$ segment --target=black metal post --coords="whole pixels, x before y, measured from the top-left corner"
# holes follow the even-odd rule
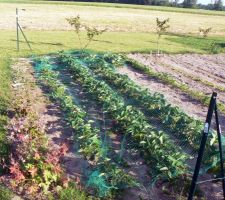
[[[219,145],[220,159],[221,174],[222,180],[223,194],[225,200],[225,186],[224,171],[223,155],[222,143],[221,136],[222,133],[220,124],[218,111],[217,106],[216,104],[215,106],[215,111],[216,125],[217,129],[218,141]]]
[[[215,109],[217,93],[213,92],[211,98],[207,115],[204,127],[203,134],[201,141],[200,148],[198,154],[198,156],[194,172],[190,189],[189,193],[188,200],[192,200],[193,198],[196,187],[196,185],[200,169],[202,160],[205,147],[209,131],[213,114],[214,109]]]

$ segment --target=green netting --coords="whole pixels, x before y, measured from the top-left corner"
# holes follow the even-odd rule
[[[89,175],[89,176],[87,184],[87,187],[91,187],[96,189],[98,193],[98,194],[100,197],[104,197],[108,196],[109,192],[110,194],[111,189],[117,189],[113,187],[111,187],[109,186],[106,179],[104,174],[100,174],[102,173],[98,170],[94,171]]]
[[[134,185],[138,185],[130,180],[131,183],[126,183],[123,179],[125,177],[118,177],[122,179],[115,180],[117,168],[120,169],[119,165],[116,165],[115,161],[119,159],[115,158],[120,156],[111,155],[110,152],[112,148],[111,146],[112,142],[109,136],[109,132],[106,127],[107,120],[105,115],[107,114],[104,109],[104,104],[100,111],[101,123],[95,121],[94,124],[97,128],[101,130],[100,133],[100,141],[94,139],[95,135],[91,144],[92,146],[96,141],[96,145],[100,144],[101,148],[102,164],[100,161],[96,166],[95,163],[93,169],[89,167],[85,166],[84,167],[83,175],[85,176],[83,181],[85,182],[87,188],[91,188],[96,190],[97,196],[106,198],[107,197],[112,197],[114,190],[125,189],[123,188],[131,187],[127,184]],[[53,70],[57,72],[54,78],[55,78],[60,70],[63,70],[63,67],[56,65],[54,61],[49,57],[37,57],[32,59],[35,61],[34,69],[39,77],[42,71]],[[79,98],[79,94],[75,94],[70,88],[65,85],[62,87],[65,88],[66,93],[72,97],[74,104],[78,105],[82,107],[88,111],[85,104],[83,104]],[[115,174],[112,170],[107,172],[111,175],[106,176],[106,171],[102,168],[106,168],[110,165],[106,162],[111,162],[110,166],[111,165],[115,171]],[[79,154],[80,152],[79,146],[80,146],[79,142],[75,142],[75,146],[74,153]],[[89,119],[89,115],[84,119],[88,122],[93,121]],[[58,77],[62,85],[64,80],[60,80],[60,75]],[[124,175],[120,170],[118,175]],[[113,157],[112,162],[108,155]],[[49,79],[53,79],[50,76]],[[69,82],[66,83],[69,84]],[[76,131],[75,134],[76,136]],[[125,178],[126,180],[126,175]]]
[[[136,144],[131,138],[129,134],[126,134],[120,137],[120,141],[114,152],[115,147],[113,143],[114,142],[110,135],[112,130],[107,130],[107,123],[112,123],[110,120],[111,116],[107,112],[104,104],[103,103],[101,110],[97,110],[101,119],[95,121],[94,125],[100,130],[100,137],[103,160],[107,158],[109,159],[113,166],[117,166],[126,170],[126,164],[127,160],[132,161],[134,152],[134,148]],[[198,148],[194,148],[199,146],[201,137],[199,137],[194,141],[197,145],[188,144],[185,134],[175,135],[173,133],[168,127],[163,120],[154,118],[155,115],[158,116],[153,110],[152,113],[143,113],[151,120],[151,124],[157,128],[162,130],[167,133],[169,137],[174,143],[174,145],[180,147],[184,153],[189,155],[191,158],[187,160],[187,161],[188,167],[189,173],[192,174],[195,166],[195,162],[198,154]],[[99,197],[106,197],[111,195],[112,190],[124,189],[128,186],[122,181],[118,184],[112,184],[105,173],[102,172],[102,166],[98,165],[91,169],[84,168],[87,170],[84,173],[86,177],[86,181],[85,181],[87,188],[92,188],[96,190]],[[98,71],[94,72],[94,68],[90,67],[90,64],[88,58],[96,59],[107,68],[115,70],[117,65],[121,64],[123,60],[121,56],[118,57],[113,54],[104,55],[100,54],[97,56],[88,52],[81,53],[77,50],[72,52],[67,52],[68,55],[72,54],[76,60],[86,68],[90,68],[92,72],[93,77],[96,77],[96,79],[104,81],[117,92],[117,86],[113,85],[110,81],[110,77],[105,77],[98,74]],[[211,129],[207,145],[211,147],[205,153],[203,159],[204,164],[201,169],[201,173],[202,175],[211,170],[218,168],[219,158],[218,146],[215,142],[217,136],[214,130]],[[67,67],[60,64],[58,64],[54,58],[46,57],[39,58],[35,58],[35,69],[38,74],[44,69],[56,70],[59,74]],[[86,104],[81,102],[79,95],[79,90],[74,96],[74,93],[69,87],[65,86],[67,91],[68,94],[72,96],[75,103],[80,105],[87,113],[92,112],[86,108],[88,101]],[[149,166],[149,170],[152,175],[151,182],[140,185],[137,187],[152,187],[159,177],[151,171],[151,166]],[[130,105],[139,107],[136,101],[128,97],[121,92],[118,92],[118,96],[124,96],[124,98]],[[164,97],[159,94],[154,94],[156,96],[162,101],[164,101]],[[178,175],[175,170],[171,176],[172,177],[177,177]],[[225,137],[222,136],[223,147],[225,144]],[[171,114],[177,110],[171,110],[171,113],[168,113],[168,119]],[[182,126],[173,128],[178,131]],[[79,149],[77,148],[75,153],[79,153]],[[142,91],[142,89],[138,88],[137,92]],[[181,119],[185,122],[186,118],[185,117]],[[59,80],[63,83],[63,77]],[[66,86],[70,82],[65,82]],[[201,122],[202,127],[203,129],[203,122]],[[193,123],[193,127],[197,124]],[[142,150],[138,149],[142,154]],[[86,120],[89,120],[88,115]],[[123,80],[126,80],[125,76]],[[135,88],[135,85],[131,86]],[[147,94],[149,91],[145,91]],[[157,111],[161,113],[161,110]],[[172,119],[169,119],[173,123]],[[166,123],[170,124],[170,121]],[[127,163],[128,166],[131,163]],[[156,166],[159,163],[155,163]]]

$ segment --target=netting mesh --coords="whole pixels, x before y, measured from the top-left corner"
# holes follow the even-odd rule
[[[108,194],[112,188],[113,187],[110,187],[104,177],[99,170],[96,170],[92,172],[89,176],[87,184],[88,187],[92,187],[96,189],[97,189],[98,192],[100,197],[104,197],[108,195]]]
[[[122,130],[120,129],[112,118],[111,114],[107,112],[104,104],[96,103],[96,99],[85,90],[85,86],[82,86],[72,78],[66,67],[58,62],[55,58],[47,57],[33,58],[35,65],[35,69],[37,73],[47,69],[54,70],[59,73],[59,81],[65,85],[68,95],[72,96],[75,103],[77,104],[88,113],[86,119],[87,120],[93,120],[94,126],[100,130],[100,137],[103,156],[112,160],[112,165],[116,165],[130,172],[126,169],[127,165],[138,168],[139,164],[134,162],[136,158],[138,162],[142,159],[142,153],[135,149],[136,143],[129,134],[119,134]],[[125,102],[129,105],[140,108],[140,111],[144,113],[147,120],[155,129],[164,131],[173,142],[175,146],[179,147],[182,151],[190,157],[187,161],[189,172],[192,175],[194,169],[201,137],[194,140],[195,145],[188,143],[185,134],[174,134],[175,128],[173,130],[168,128],[169,121],[166,123],[162,121],[154,111],[152,113],[146,112],[144,108],[139,106],[136,101],[128,96],[117,91],[117,87],[110,82],[109,79],[99,75],[98,72],[92,72],[92,74],[96,79],[105,81],[118,95],[123,96]],[[219,158],[218,145],[215,143],[217,136],[215,132],[215,123],[213,120],[207,144],[210,148],[206,149],[203,158],[203,164],[200,173],[203,176],[199,178],[203,181],[210,177],[204,175],[211,171],[218,175],[218,168]],[[116,185],[110,184],[105,174],[101,172],[101,165],[88,170],[85,166],[86,186],[97,190],[99,197],[107,197],[111,190],[121,188],[126,188],[126,185]],[[89,65],[87,57],[94,57],[96,56],[86,52],[81,53],[79,52],[68,52],[67,55],[73,55],[76,60],[87,69]],[[158,180],[153,178],[145,182],[139,174],[134,174],[139,181],[139,186],[140,190],[154,187],[154,183]],[[122,58],[110,55],[105,56],[104,64],[115,71],[117,67],[112,67],[117,63],[113,60],[117,59],[120,64]],[[96,61],[102,60],[102,55],[98,56]],[[225,144],[225,137],[222,136],[223,147]],[[203,125],[202,121],[199,127],[203,129]],[[75,153],[79,153],[79,149],[77,148]],[[177,176],[176,172],[170,176]],[[193,126],[197,126],[196,125],[193,121]],[[177,130],[183,127],[177,127]],[[130,170],[136,172],[139,170]],[[154,94],[157,95],[161,97],[160,94]],[[171,112],[167,114],[170,116]],[[147,172],[143,174],[146,176]],[[146,90],[147,93],[150,92]],[[151,169],[146,170],[150,171]]]

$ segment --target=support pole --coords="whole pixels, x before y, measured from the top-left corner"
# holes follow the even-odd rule
[[[26,36],[23,31],[19,23],[18,26],[20,30],[21,31],[24,38],[30,50],[32,51],[29,41],[28,41]]]
[[[193,198],[196,187],[198,177],[204,152],[207,139],[210,128],[212,118],[214,109],[215,109],[217,93],[213,92],[210,102],[208,111],[204,127],[203,134],[201,142],[197,160],[192,181],[188,198],[188,200],[192,200]]]
[[[18,19],[18,8],[16,8],[16,25],[17,39],[17,51],[19,51],[19,27],[18,24],[19,26]]]
[[[222,133],[220,124],[218,111],[217,109],[217,105],[215,105],[215,112],[216,124],[217,130],[218,140],[219,146],[220,158],[220,162],[221,174],[222,180],[223,194],[225,200],[225,185],[224,172],[223,153],[222,144],[221,135]]]

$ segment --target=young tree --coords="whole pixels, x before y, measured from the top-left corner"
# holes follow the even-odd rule
[[[159,54],[159,42],[161,37],[167,30],[170,26],[169,23],[169,18],[166,19],[161,21],[157,18],[156,19],[156,25],[157,25],[156,29],[158,37],[157,38],[157,49]]]
[[[93,41],[96,35],[97,36],[102,34],[107,31],[105,30],[107,29],[99,30],[94,27],[95,28],[93,28],[86,26],[85,27],[85,28],[87,32],[87,37],[88,41],[84,47],[84,50],[91,42],[92,41]]]
[[[95,27],[93,28],[86,26],[81,23],[80,17],[79,15],[75,16],[77,17],[71,18],[66,19],[71,26],[75,29],[76,34],[77,34],[80,45],[80,48],[83,50],[88,47],[89,44],[93,41],[96,36],[103,34],[106,30],[107,29],[101,30],[99,30],[96,28]],[[87,32],[87,42],[84,46],[82,45],[82,41],[80,36],[81,28],[85,28]]]
[[[74,27],[76,34],[77,34],[80,45],[81,48],[82,46],[81,38],[80,36],[80,32],[82,27],[80,19],[80,17],[78,14],[76,17],[72,18],[68,18],[66,19],[71,26]]]

